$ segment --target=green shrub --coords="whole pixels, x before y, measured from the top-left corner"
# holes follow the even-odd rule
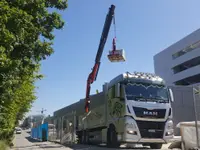
[[[0,141],[0,150],[7,150],[8,148],[8,146],[5,141]]]

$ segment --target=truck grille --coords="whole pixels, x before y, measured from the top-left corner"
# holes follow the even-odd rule
[[[136,116],[142,118],[156,118],[154,119],[158,118],[156,119],[160,118],[164,118],[166,113],[166,109],[157,109],[149,110],[145,108],[137,107],[133,107],[133,109],[135,113]]]
[[[164,129],[165,125],[165,122],[159,122],[143,121],[136,121],[140,132],[142,138],[163,138]]]

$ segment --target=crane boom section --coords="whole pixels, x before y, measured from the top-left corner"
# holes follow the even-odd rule
[[[103,52],[104,47],[107,40],[108,35],[112,21],[114,14],[115,7],[116,6],[112,5],[111,6],[109,9],[109,13],[107,15],[104,25],[102,33],[100,40],[99,46],[96,57],[95,62],[100,62],[101,57]]]
[[[87,113],[89,110],[90,98],[90,94],[91,84],[96,80],[100,66],[100,62],[102,54],[104,49],[105,43],[106,43],[111,24],[112,24],[112,20],[114,15],[115,6],[114,5],[111,5],[110,9],[109,7],[109,11],[106,17],[106,18],[103,29],[102,34],[101,36],[99,45],[95,60],[95,64],[93,68],[92,67],[92,71],[89,75],[87,80],[86,93],[86,98],[85,109]]]

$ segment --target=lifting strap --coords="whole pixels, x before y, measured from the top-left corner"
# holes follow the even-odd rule
[[[112,53],[114,54],[114,53],[116,49],[116,28],[115,17],[115,13],[113,17],[114,33],[114,36],[112,45],[113,47]]]
[[[114,31],[114,36],[116,39],[116,26],[115,19],[115,15],[114,13],[113,19]]]

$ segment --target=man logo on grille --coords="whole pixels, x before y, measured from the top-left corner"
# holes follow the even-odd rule
[[[143,113],[144,115],[153,116],[157,116],[159,114],[156,112],[148,111],[144,111]]]

